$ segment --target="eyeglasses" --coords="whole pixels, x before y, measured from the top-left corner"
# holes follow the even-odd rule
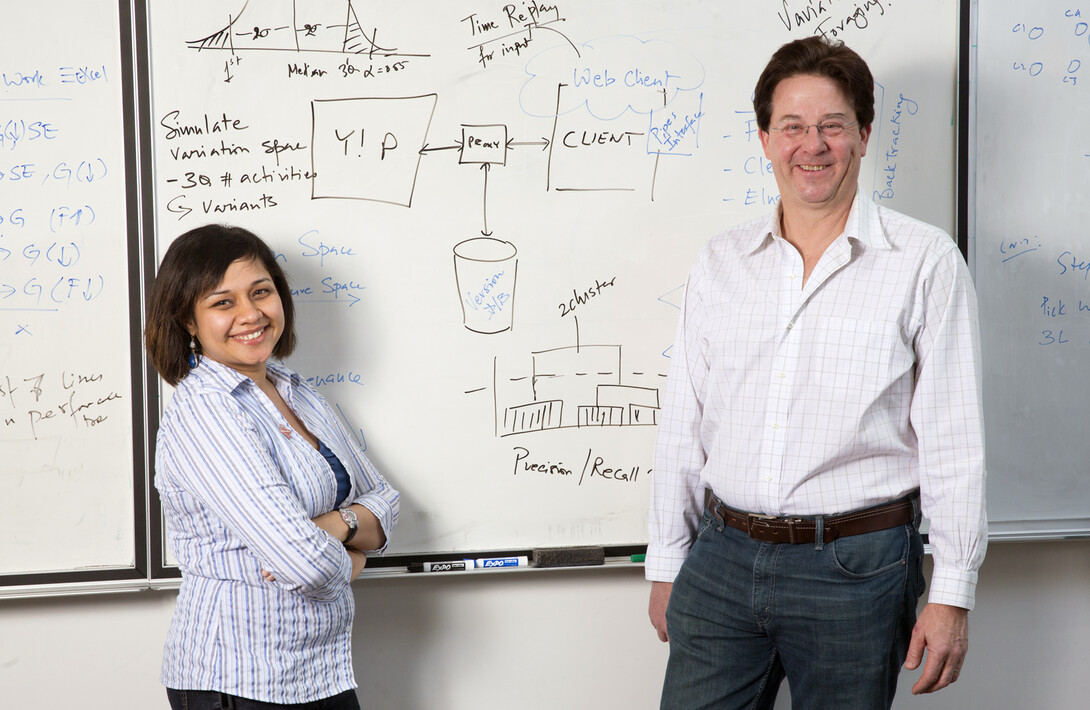
[[[803,124],[796,122],[788,122],[778,127],[770,127],[770,131],[780,132],[787,139],[798,139],[807,134],[810,127],[815,127],[820,135],[825,138],[836,138],[842,134],[848,129],[858,125],[858,121],[845,124],[839,121],[825,121],[818,124]]]

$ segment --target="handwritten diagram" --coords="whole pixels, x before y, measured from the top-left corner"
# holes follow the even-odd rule
[[[468,330],[484,334],[495,334],[509,330],[513,324],[515,287],[517,278],[517,249],[509,242],[488,237],[478,237],[461,242],[454,247],[455,276],[463,315],[463,323]]]
[[[467,30],[481,70],[497,71],[499,59],[526,61],[527,77],[516,97],[520,125],[538,121],[537,135],[521,136],[506,122],[460,123],[455,142],[435,142],[431,135],[443,100],[439,92],[310,99],[310,130],[255,143],[260,117],[230,113],[164,111],[158,122],[162,138],[170,145],[169,156],[180,167],[220,158],[234,167],[215,174],[185,170],[182,177],[165,180],[183,191],[167,199],[167,210],[182,219],[280,210],[293,199],[283,191],[309,185],[311,200],[356,200],[411,208],[428,156],[454,153],[459,168],[479,171],[471,178],[480,188],[479,236],[454,244],[454,273],[463,325],[469,332],[492,335],[512,329],[518,246],[489,220],[489,173],[505,168],[512,150],[536,151],[544,179],[533,182],[553,193],[631,192],[653,201],[658,160],[663,156],[692,157],[700,148],[704,69],[693,55],[672,43],[625,36],[576,43],[561,31],[565,18],[558,7],[531,3],[518,10],[506,5],[498,17],[480,11],[459,19],[459,33]],[[322,53],[403,59],[393,68],[411,76],[422,64],[408,65],[406,58],[430,62],[431,52],[406,53],[377,41],[379,30],[361,22],[361,3],[283,3],[243,4],[223,25],[185,45],[198,53],[228,51],[222,83],[252,82],[259,69],[242,58],[245,52],[292,55],[287,76],[291,81],[336,79],[342,83],[375,77],[374,71],[355,72],[350,57],[323,58]],[[210,195],[195,206],[190,198],[202,190]],[[225,196],[245,189],[249,196]]]
[[[363,199],[410,207],[422,152],[426,145],[427,134],[435,108],[437,97],[432,95],[402,98],[374,98],[319,100],[313,101],[312,160],[312,198]]]
[[[737,110],[750,105],[754,78],[770,52],[795,32],[814,31],[825,17],[796,23],[808,3],[668,3],[433,0],[387,5],[363,0],[196,0],[188,3],[149,2],[157,234],[160,249],[176,234],[209,221],[238,223],[271,240],[291,278],[301,345],[288,362],[341,408],[354,433],[366,432],[369,455],[404,491],[402,549],[496,543],[523,524],[496,513],[504,501],[529,494],[542,501],[565,543],[584,535],[632,538],[612,526],[634,524],[627,512],[644,505],[651,458],[686,274],[702,244],[728,225],[764,214],[775,205],[774,176],[766,170],[756,133]],[[900,73],[886,94],[920,101],[917,114],[903,106],[897,151],[893,203],[919,184],[919,145],[934,129],[949,130],[950,107],[903,86]],[[898,22],[919,43],[941,34],[906,10],[868,5],[867,14],[842,32],[903,62],[903,44],[883,44]],[[497,523],[499,532],[463,525],[466,516]],[[953,154],[940,140],[928,157]],[[457,501],[461,520],[448,515],[450,501]],[[555,464],[572,475],[541,474]]]
[[[641,372],[627,373],[623,370],[622,345],[574,345],[531,353],[529,371],[496,364],[494,375],[496,406],[496,433],[501,436],[572,427],[618,427],[655,425],[660,407],[659,387],[628,384],[635,377],[645,380],[660,376]]]
[[[199,51],[226,51],[232,54],[259,51],[268,52],[331,53],[341,55],[364,55],[375,57],[422,56],[402,53],[395,47],[386,46],[378,41],[378,28],[367,28],[360,20],[359,3],[348,0],[332,3],[299,2],[295,0],[262,0],[252,4],[247,0],[237,12],[228,15],[226,23],[206,36],[186,42],[187,47]]]
[[[606,190],[653,192],[657,159],[664,155],[690,156],[698,149],[704,70],[700,62],[683,48],[667,42],[626,37],[609,37],[577,44],[557,29],[565,20],[558,7],[529,2],[518,8],[505,4],[498,16],[488,19],[480,12],[459,19],[459,32],[468,31],[471,42],[466,51],[482,52],[488,67],[497,51],[514,59],[529,58],[525,70],[529,77],[517,97],[521,113],[551,121],[533,138],[464,135],[459,147],[461,164],[504,165],[503,149],[536,144],[546,148],[547,188],[559,191]],[[220,27],[185,44],[197,52],[223,51],[233,55],[224,66],[224,81],[253,79],[254,69],[243,66],[245,52],[315,54],[314,63],[289,62],[288,77],[316,79],[366,79],[401,71],[414,76],[427,69],[420,63],[409,66],[407,59],[388,66],[359,68],[341,56],[365,54],[370,58],[409,57],[429,63],[431,52],[406,52],[377,42],[378,29],[366,30],[360,19],[360,3],[246,3]],[[412,197],[405,187],[412,149],[426,149],[429,121],[420,121],[428,98],[434,115],[436,91],[421,96],[323,99],[313,105],[314,164],[321,162],[333,174],[327,179],[315,164],[315,198],[372,199],[410,206]],[[340,167],[365,169],[370,184],[346,189]],[[380,163],[354,164],[351,159],[374,155]],[[465,123],[462,128],[486,129],[486,125]],[[393,194],[376,186],[395,183]],[[530,54],[530,45],[543,47],[539,54]],[[492,127],[505,132],[504,122],[493,122]],[[322,62],[321,53],[340,55]],[[544,46],[542,35],[556,46]],[[361,144],[349,145],[350,135]],[[473,154],[488,153],[483,160]]]

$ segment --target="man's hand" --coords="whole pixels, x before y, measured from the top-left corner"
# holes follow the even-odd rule
[[[657,632],[660,641],[665,642],[669,641],[666,619],[666,612],[672,589],[673,583],[663,582],[652,582],[649,605],[649,615],[652,625]]]
[[[922,611],[913,630],[905,664],[906,670],[914,670],[919,667],[926,649],[927,660],[921,676],[912,689],[913,694],[932,693],[957,681],[968,648],[968,610],[952,606],[930,603]]]

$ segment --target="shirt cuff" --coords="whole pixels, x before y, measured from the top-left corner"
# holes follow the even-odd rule
[[[392,535],[392,531],[389,524],[392,518],[392,510],[388,504],[383,498],[369,494],[364,495],[352,502],[361,505],[369,510],[377,519],[384,533],[385,541],[382,547],[375,550],[365,551],[381,557],[386,551],[390,544]]]
[[[645,559],[645,577],[648,581],[657,582],[673,582],[681,568],[688,554],[688,550],[681,550],[673,548],[663,548],[649,545]]]
[[[936,568],[932,571],[931,587],[928,599],[929,603],[937,603],[972,610],[975,604],[975,594],[978,578],[978,573]]]

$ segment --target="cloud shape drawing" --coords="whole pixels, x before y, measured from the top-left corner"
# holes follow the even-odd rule
[[[554,46],[534,56],[526,63],[525,71],[530,77],[519,92],[519,103],[525,114],[536,117],[555,117],[583,107],[598,120],[613,120],[630,110],[641,115],[668,105],[680,92],[695,90],[703,85],[705,74],[704,65],[684,47],[662,40],[644,40],[634,36],[618,35],[601,38],[581,44],[565,43]]]

